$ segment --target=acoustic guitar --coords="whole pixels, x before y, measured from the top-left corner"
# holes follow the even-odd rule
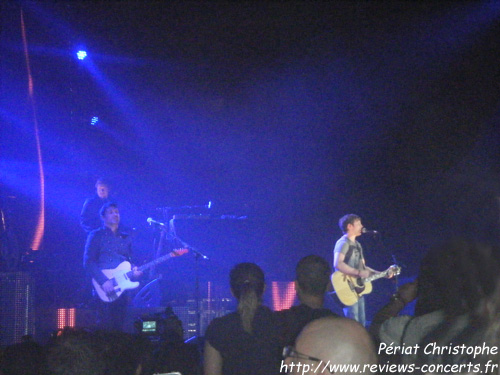
[[[350,306],[354,304],[364,295],[371,293],[373,289],[371,282],[384,277],[392,270],[394,275],[399,275],[401,271],[400,267],[396,265],[392,265],[387,270],[370,276],[366,278],[356,277],[345,274],[339,271],[334,272],[331,277],[331,282],[338,297],[343,304],[347,306]]]

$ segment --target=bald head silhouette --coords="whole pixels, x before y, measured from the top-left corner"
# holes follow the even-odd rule
[[[297,338],[295,345],[295,350],[299,353],[322,360],[324,364],[317,369],[319,362],[314,362],[309,359],[295,358],[291,357],[287,359],[287,363],[298,363],[309,364],[310,372],[304,371],[305,367],[293,366],[292,373],[299,374],[329,374],[334,372],[337,374],[359,374],[360,372],[369,373],[368,366],[363,372],[363,365],[373,365],[377,364],[377,357],[374,345],[366,329],[359,323],[351,319],[336,317],[328,317],[315,320],[306,325]],[[360,365],[359,371],[355,369],[348,371],[342,371],[341,369],[325,368],[329,361],[329,366],[356,364]]]

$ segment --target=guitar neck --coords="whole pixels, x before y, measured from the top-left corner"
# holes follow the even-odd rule
[[[165,261],[173,257],[173,256],[177,256],[173,253],[169,253],[143,265],[139,267],[138,266],[138,271],[142,271],[141,272],[147,269]]]
[[[388,274],[389,270],[387,270],[382,272],[381,272],[368,277],[363,279],[366,282],[370,282],[386,276]]]

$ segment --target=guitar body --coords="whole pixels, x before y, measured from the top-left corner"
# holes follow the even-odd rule
[[[371,293],[373,289],[371,282],[365,282],[360,278],[353,277],[345,274],[339,271],[337,271],[332,274],[331,278],[332,284],[337,295],[339,299],[344,305],[349,306],[354,305],[361,297],[363,295]]]
[[[124,261],[118,265],[115,269],[104,269],[101,271],[105,274],[107,278],[113,281],[115,291],[113,293],[107,294],[97,282],[93,278],[92,281],[93,285],[100,299],[105,302],[112,302],[119,298],[123,292],[129,289],[137,288],[140,284],[139,282],[130,281],[129,274],[131,270],[131,265],[128,261]]]
[[[357,302],[364,295],[371,293],[373,289],[371,281],[373,281],[386,276],[390,271],[394,276],[400,274],[401,268],[396,265],[392,265],[385,271],[372,275],[369,277],[365,278],[349,276],[339,271],[334,272],[331,277],[331,281],[335,291],[340,301],[347,306],[351,306]]]
[[[365,287],[364,290],[359,293],[359,296],[366,295],[364,294],[369,294],[373,291],[373,287],[371,282],[364,282]]]

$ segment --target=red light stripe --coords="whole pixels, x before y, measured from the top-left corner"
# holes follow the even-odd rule
[[[290,308],[295,300],[296,294],[294,287],[294,282],[280,282],[272,281],[272,295],[273,311],[279,311]],[[284,292],[280,289],[280,284],[285,285]]]
[[[34,235],[31,244],[31,250],[39,250],[44,235],[45,221],[45,183],[43,163],[40,139],[39,134],[39,128],[34,93],[33,77],[32,77],[29,57],[28,48],[24,18],[24,14],[21,8],[21,27],[25,59],[28,78],[28,98],[31,106],[33,119],[37,153],[38,165],[40,180],[40,201],[38,219]]]

